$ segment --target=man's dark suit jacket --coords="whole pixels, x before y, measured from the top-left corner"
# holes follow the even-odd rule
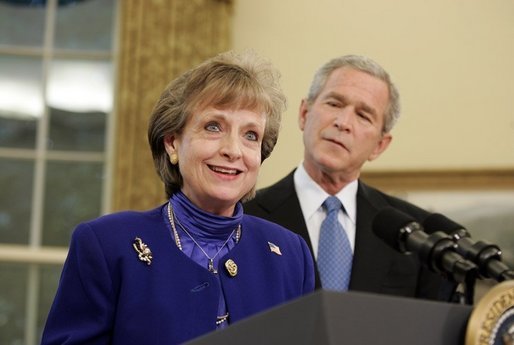
[[[415,256],[401,254],[390,247],[374,234],[372,230],[372,223],[375,216],[380,210],[386,207],[393,207],[410,215],[421,222],[428,216],[428,212],[410,203],[386,194],[359,181],[357,197],[356,235],[352,270],[349,290],[417,298],[450,301],[453,284],[446,283],[443,278],[432,272],[420,264]],[[256,197],[244,205],[245,213],[255,215],[279,224],[301,235],[310,247],[312,254],[312,246],[294,185],[293,172],[271,186],[257,191]],[[319,275],[316,274],[316,288],[320,287]]]

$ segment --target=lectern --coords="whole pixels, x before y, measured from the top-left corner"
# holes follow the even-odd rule
[[[470,306],[354,292],[339,293],[319,290],[311,294],[240,321],[223,330],[217,331],[192,340],[188,345],[226,345],[230,344],[247,345],[267,344],[324,345],[340,344],[357,345],[459,345],[464,343],[467,321],[472,311]]]

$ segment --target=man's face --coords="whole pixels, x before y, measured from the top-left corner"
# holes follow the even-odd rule
[[[316,100],[310,105],[303,99],[300,109],[299,126],[302,131],[305,148],[304,165],[308,173],[315,179],[319,171],[325,174],[342,176],[349,181],[359,177],[361,167],[366,161],[375,159],[386,149],[391,140],[391,134],[383,134],[384,118],[389,101],[389,96],[387,84],[381,80],[366,73],[346,67],[342,67],[332,72]]]

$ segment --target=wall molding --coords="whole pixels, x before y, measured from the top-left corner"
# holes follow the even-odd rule
[[[361,179],[368,184],[385,191],[390,191],[432,190],[436,191],[441,190],[505,190],[512,189],[514,192],[514,169],[488,169],[484,170],[440,170],[432,171],[428,170],[418,171],[369,171],[361,173]]]

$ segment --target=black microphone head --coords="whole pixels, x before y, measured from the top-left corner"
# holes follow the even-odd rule
[[[441,231],[452,236],[457,240],[463,237],[469,237],[468,233],[463,226],[455,222],[447,217],[439,213],[435,213],[428,216],[423,222],[423,227],[428,234],[433,233],[437,231]]]
[[[402,253],[408,252],[405,246],[405,242],[408,235],[413,231],[422,230],[421,225],[411,216],[401,211],[391,207],[387,207],[379,211],[373,220],[372,226],[373,232],[387,244],[396,250]]]

